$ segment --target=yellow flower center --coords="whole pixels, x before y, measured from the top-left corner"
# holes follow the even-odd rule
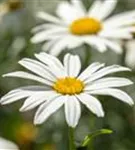
[[[70,26],[70,31],[72,34],[79,35],[80,35],[95,34],[99,32],[102,28],[102,26],[101,22],[93,18],[89,18],[88,17],[84,18],[81,18],[77,20],[74,21]]]
[[[68,77],[64,78],[59,78],[55,83],[53,87],[53,89],[59,93],[63,94],[64,95],[69,94],[67,95],[72,95],[81,93],[83,91],[84,87],[84,86],[83,82],[78,79],[71,77]]]

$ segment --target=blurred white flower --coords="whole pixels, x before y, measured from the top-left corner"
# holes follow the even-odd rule
[[[135,69],[135,40],[131,40],[127,42],[125,46],[126,46],[126,56],[125,61],[126,65],[127,65],[133,69]]]
[[[19,148],[12,142],[0,137],[0,150],[19,150]]]
[[[99,100],[94,95],[109,95],[114,97],[132,106],[133,102],[131,97],[121,90],[117,89],[118,87],[127,86],[133,83],[128,79],[119,77],[106,77],[106,75],[117,72],[126,71],[130,71],[130,69],[121,66],[115,65],[104,67],[104,65],[97,62],[90,65],[80,74],[81,66],[80,58],[76,55],[66,54],[64,58],[63,65],[59,60],[53,56],[45,53],[41,53],[34,56],[40,61],[27,58],[22,59],[19,64],[26,68],[34,74],[29,73],[21,71],[5,74],[4,77],[16,77],[34,80],[39,82],[43,84],[38,86],[36,85],[21,87],[17,89],[11,91],[1,98],[1,104],[7,104],[25,98],[27,98],[23,105],[20,109],[20,111],[26,111],[34,108],[40,105],[35,115],[34,124],[40,124],[47,120],[49,116],[56,112],[58,109],[64,105],[65,111],[66,120],[69,126],[74,127],[78,124],[79,119],[81,115],[81,110],[80,103],[84,104],[87,108],[99,117],[104,117],[104,112],[102,106]]]
[[[34,43],[38,43],[46,41],[46,43],[42,46],[43,50],[50,50],[49,52],[53,55],[58,55],[63,49],[67,48],[71,49],[79,46],[85,43],[91,46],[96,47],[98,51],[103,52],[109,48],[113,50],[118,53],[121,53],[122,49],[119,43],[117,43],[117,40],[126,39],[131,39],[132,37],[131,32],[135,31],[135,27],[131,27],[127,26],[134,22],[135,11],[130,11],[126,12],[107,18],[112,12],[114,10],[118,0],[106,0],[104,1],[96,0],[87,12],[85,8],[80,0],[71,0],[71,2],[64,1],[59,4],[57,8],[56,13],[58,17],[53,16],[44,12],[38,12],[37,15],[40,18],[48,22],[48,23],[43,24],[33,28],[32,32],[35,33],[31,40]]]

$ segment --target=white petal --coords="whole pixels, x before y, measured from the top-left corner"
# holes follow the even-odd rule
[[[54,56],[58,56],[61,52],[67,48],[69,43],[68,44],[67,38],[63,37],[64,38],[59,39],[56,44],[53,45],[50,50],[49,53]]]
[[[58,40],[58,38],[54,40],[57,40],[55,44],[51,46],[51,48],[49,52],[53,55],[57,56],[58,55],[59,55],[61,51],[65,50],[67,48],[72,49],[80,46],[84,43],[82,39],[81,41],[81,38],[77,36],[73,36],[68,33],[67,34],[63,35],[65,34],[61,35],[61,36]]]
[[[34,43],[38,43],[48,40],[50,35],[53,36],[55,34],[59,34],[67,32],[67,28],[59,27],[55,27],[55,28],[44,30],[46,31],[41,31],[37,33],[31,38],[31,42]]]
[[[89,79],[89,75],[90,76],[98,70],[103,67],[104,67],[105,64],[101,64],[98,62],[94,63],[93,63],[86,68],[79,76],[78,79],[82,80],[83,81],[87,79],[88,77]]]
[[[116,52],[116,53],[121,54],[122,52],[123,51],[121,46],[120,43],[113,41],[114,40],[103,39],[104,43],[111,49]]]
[[[66,54],[64,58],[64,62],[65,70],[67,74],[67,76],[75,77],[78,76],[79,73],[81,68],[81,64],[79,56],[76,55]]]
[[[56,44],[58,43],[56,42],[60,39],[51,39],[53,40],[46,41],[42,46],[42,50],[45,52],[49,52],[52,46]]]
[[[48,118],[49,117],[59,109],[64,104],[65,100],[65,96],[58,96],[58,97],[52,100],[46,102],[39,107],[35,115],[34,122],[34,124],[40,124],[47,120]]]
[[[124,71],[131,71],[129,68],[120,66],[118,65],[111,65],[113,66],[109,66],[102,69],[98,71],[91,76],[90,77],[86,82],[90,82],[100,78],[106,75],[113,73]]]
[[[61,62],[55,57],[46,53],[42,53],[44,52],[37,54],[35,54],[35,56],[36,58],[43,63],[49,67],[47,68],[50,68],[51,69],[51,73],[52,71],[53,73],[57,78],[60,77],[64,77],[65,75],[64,67],[63,66]],[[53,68],[52,70],[51,68],[53,67]]]
[[[98,34],[98,35],[103,38],[107,38],[118,39],[132,39],[132,37],[133,37],[131,33],[127,32],[124,32],[119,30],[115,31],[116,30],[109,31],[105,30],[107,31],[104,30],[102,31]]]
[[[105,0],[100,8],[97,12],[98,12],[98,17],[97,15],[98,19],[102,20],[109,16],[115,8],[117,3],[117,0]]]
[[[4,105],[4,104],[8,104],[19,100],[27,97],[35,93],[33,92],[23,91],[19,91],[17,92],[9,94],[11,93],[9,93],[1,98],[0,103]]]
[[[58,28],[62,27],[60,28],[66,28],[66,26],[62,25],[64,26],[60,25],[51,23],[44,23],[46,24],[42,24],[37,26],[33,28],[31,32],[34,33],[38,33],[36,32],[42,31],[46,29],[51,29]]]
[[[58,24],[56,23],[60,24],[63,24],[63,22],[58,18],[47,13],[43,12],[38,12],[37,14],[37,18],[38,17],[44,20]]]
[[[18,146],[16,145],[12,142],[0,137],[0,149],[3,150],[19,150]]]
[[[86,10],[81,0],[71,0],[71,2],[78,11],[79,14],[80,12],[80,16],[85,16],[86,14]]]
[[[36,107],[42,103],[49,100],[53,99],[59,95],[53,91],[42,91],[44,92],[39,92],[33,93],[33,95],[26,99],[23,105],[20,109],[20,111],[25,111],[30,110]]]
[[[81,17],[82,17],[82,16],[81,12],[77,10],[74,6],[69,3],[69,2],[64,1],[62,2],[58,5],[58,6],[56,11],[57,15],[61,18],[68,24],[69,24],[73,21]]]
[[[134,9],[133,11],[130,11],[118,14],[119,15],[115,15],[104,21],[104,26],[106,27],[109,26],[107,27],[111,26],[109,27],[115,27],[127,25],[132,24],[134,21],[135,13]]]
[[[39,77],[35,75],[25,72],[21,71],[15,71],[17,72],[13,72],[6,74],[4,74],[3,77],[15,77],[27,79],[33,80],[44,84],[52,86],[52,82],[49,81],[44,79],[44,78]]]
[[[45,64],[51,67],[53,65],[55,65],[59,68],[63,69],[64,68],[62,64],[59,60],[59,59],[49,54],[42,52],[40,53],[35,55],[37,59],[38,59]]]
[[[38,61],[31,59],[26,58],[22,59],[20,62],[19,60],[19,64],[26,68],[32,72],[38,75],[47,80],[51,81],[55,81],[56,80],[56,76],[51,72],[52,71],[48,68],[49,67],[43,64]]]
[[[102,4],[103,3],[99,0],[95,0],[90,8],[88,12],[88,15],[91,17],[97,17],[99,14],[99,9],[101,8]]]
[[[67,96],[67,99],[65,103],[65,112],[66,120],[69,126],[75,128],[77,125],[81,115],[81,110],[79,101],[77,100],[75,96]]]
[[[134,83],[130,80],[125,78],[117,77],[104,77],[106,78],[102,78],[93,82],[93,83],[90,82],[86,87],[85,89],[86,91],[91,90],[96,90],[105,88],[116,87],[120,87],[130,85]]]
[[[93,36],[89,36],[84,38],[85,43],[87,43],[87,44],[96,48],[97,48],[97,50],[101,52],[105,52],[107,49],[107,48],[104,42],[100,37]]]
[[[133,100],[128,94],[123,91],[118,89],[108,88],[106,89],[102,89],[89,92],[91,94],[92,94],[96,95],[94,94],[99,95],[107,95],[112,96],[124,102],[130,104],[128,105],[133,105],[134,104]]]
[[[21,87],[13,90],[9,92],[1,98],[0,103],[4,104],[8,104],[19,100],[33,95],[34,93],[38,93],[39,91],[43,91],[42,92],[50,89],[46,88],[48,87],[40,86],[24,86],[26,87]]]
[[[94,97],[85,93],[83,93],[79,95],[76,95],[81,102],[91,111],[99,117],[104,117],[104,113],[101,103]]]

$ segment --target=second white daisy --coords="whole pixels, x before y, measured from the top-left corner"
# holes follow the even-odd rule
[[[99,117],[104,117],[104,112],[102,106],[99,100],[94,95],[109,95],[114,97],[132,106],[133,102],[131,97],[127,95],[124,91],[116,88],[120,87],[125,86],[132,84],[132,83],[129,79],[117,77],[106,77],[106,75],[117,72],[126,71],[130,71],[130,69],[116,65],[109,66],[104,68],[104,65],[97,62],[92,64],[85,69],[82,73],[80,73],[81,67],[81,63],[79,57],[76,55],[67,54],[64,58],[63,64],[55,57],[45,53],[41,53],[35,55],[39,61],[31,59],[25,58],[18,63],[35,74],[33,74],[21,71],[10,73],[3,76],[6,77],[17,77],[21,78],[30,79],[41,83],[43,84],[38,86],[36,85],[28,86],[19,88],[11,91],[9,93],[2,97],[0,102],[3,104],[11,103],[24,98],[27,98],[20,110],[25,111],[32,109],[39,106],[35,116],[34,123],[36,124],[40,124],[47,120],[49,116],[56,112],[58,109],[64,105],[65,110],[65,114],[66,120],[69,126],[74,127],[78,124],[79,119],[81,115],[81,110],[80,103],[84,104],[87,108]]]
[[[104,52],[109,48],[119,53],[123,50],[117,41],[117,40],[128,39],[132,39],[132,32],[135,31],[135,27],[127,26],[134,23],[135,19],[135,11],[131,11],[118,14],[109,18],[107,18],[112,12],[114,10],[118,0],[107,0],[103,1],[97,0],[93,3],[89,10],[87,12],[81,0],[71,0],[71,2],[64,1],[59,4],[56,13],[57,17],[51,15],[44,12],[40,12],[36,15],[40,18],[46,21],[46,23],[38,26],[33,29],[33,31],[35,34],[31,40],[34,43],[38,43],[46,41],[46,42],[43,46],[43,50],[48,50],[53,55],[58,55],[63,49],[67,48],[71,49],[79,46],[85,43],[86,44],[96,47],[97,51]]]

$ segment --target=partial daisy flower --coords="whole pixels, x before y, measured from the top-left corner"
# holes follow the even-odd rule
[[[96,48],[98,51],[103,52],[109,48],[113,50],[117,53],[122,53],[122,48],[117,40],[126,39],[131,39],[132,37],[131,32],[135,31],[135,27],[131,26],[131,27],[127,26],[134,23],[135,11],[130,11],[126,12],[107,18],[112,12],[115,8],[118,0],[106,0],[104,1],[96,0],[89,9],[88,12],[85,8],[81,1],[82,0],[71,0],[71,2],[64,1],[59,4],[56,11],[56,14],[58,17],[48,14],[44,12],[38,12],[37,15],[40,18],[48,22],[33,28],[32,32],[35,34],[31,40],[34,43],[40,43],[46,41],[42,48],[44,50],[50,50],[49,52],[53,55],[57,55],[66,48],[72,49],[76,47],[80,46],[85,43]]]
[[[135,69],[135,40],[131,40],[125,43],[127,44],[125,45],[126,49],[126,54],[125,61],[126,65],[133,69]]]
[[[19,150],[18,146],[16,145],[12,142],[0,137],[0,149],[3,150]]]
[[[78,124],[79,119],[81,115],[81,110],[80,103],[84,104],[89,110],[99,117],[104,117],[104,111],[100,102],[94,95],[109,95],[114,97],[130,105],[133,105],[133,99],[129,96],[123,91],[116,88],[133,84],[129,79],[118,77],[106,77],[106,75],[111,74],[117,72],[126,71],[130,71],[130,69],[121,66],[115,65],[104,67],[105,65],[97,62],[90,65],[81,73],[80,72],[81,68],[81,64],[79,56],[75,55],[67,54],[64,56],[63,64],[55,57],[51,55],[44,53],[34,54],[38,61],[33,59],[25,58],[18,63],[27,69],[33,73],[31,73],[20,71],[9,73],[2,76],[7,77],[17,77],[21,78],[30,79],[42,83],[42,85],[38,85],[26,86],[15,89],[11,91],[4,96],[0,100],[1,104],[8,104],[17,101],[21,99],[26,98],[26,100],[23,105],[20,109],[20,111],[25,111],[30,110],[38,106],[39,107],[35,115],[34,122],[36,124],[40,124],[47,120],[49,116],[56,112],[58,109],[64,105],[65,115],[66,120],[69,126],[74,127]]]

